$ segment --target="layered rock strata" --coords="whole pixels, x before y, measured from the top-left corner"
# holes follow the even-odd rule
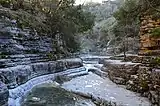
[[[7,99],[8,101],[8,96],[9,94],[8,89],[12,89],[17,87],[22,84],[23,84],[29,80],[36,77],[48,74],[51,74],[64,71],[68,69],[82,67],[83,65],[83,64],[82,60],[77,58],[78,59],[70,59],[54,61],[44,62],[36,63],[25,65],[19,65],[14,67],[2,68],[0,70],[0,81],[1,79],[0,88],[1,88],[0,93],[0,97],[1,105],[6,103]]]
[[[67,69],[76,68],[83,66],[82,60],[80,59],[69,59],[53,61],[54,60],[56,60],[58,55],[56,54],[52,54],[56,51],[55,47],[56,48],[53,44],[53,40],[51,37],[47,36],[39,36],[35,30],[31,30],[30,28],[26,28],[22,29],[17,27],[17,25],[16,20],[11,20],[2,14],[0,17],[0,106],[7,105],[8,97],[9,93],[8,89],[12,89],[17,87],[22,84],[23,84],[29,80],[42,75],[50,74],[59,72],[63,71]],[[0,10],[3,14],[3,12],[8,12],[2,9]]]
[[[127,89],[140,93],[144,96],[149,98],[151,101],[153,105],[160,105],[160,70],[157,66],[154,61],[156,57],[152,56],[135,56],[135,58],[133,58],[133,62],[124,62],[121,60],[105,60],[104,63],[103,67],[103,71],[107,72],[110,79],[114,82],[118,84],[125,85]]]
[[[141,48],[139,54],[142,55],[160,55],[160,35],[159,30],[160,32],[160,19],[156,18],[156,19],[151,15],[146,15],[145,13],[145,15],[141,17],[141,24],[140,31],[139,35],[140,33],[140,38]]]

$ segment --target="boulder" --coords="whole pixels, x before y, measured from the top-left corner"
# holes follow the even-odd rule
[[[25,82],[29,79],[30,79],[32,71],[32,68],[28,65],[18,65],[20,66],[12,67],[8,68],[0,69],[0,74],[1,72],[0,79],[2,80],[6,83],[9,88],[14,88],[20,84],[26,83]]]
[[[123,62],[120,60],[105,60],[104,65],[105,66],[102,66],[107,68],[103,68],[103,72],[104,71],[108,72],[109,78],[116,83],[117,81],[118,83],[119,84],[126,84],[126,82],[130,79],[131,75],[135,75],[136,74],[140,64],[128,62]]]
[[[74,58],[72,59],[68,59],[58,60],[58,62],[62,62],[65,63],[66,68],[68,69],[73,68],[77,68],[83,66],[83,62],[82,59],[78,58]]]

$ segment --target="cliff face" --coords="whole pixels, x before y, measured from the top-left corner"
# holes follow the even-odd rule
[[[49,53],[54,50],[53,49],[52,44],[52,40],[49,38],[45,36],[39,36],[35,33],[29,29],[25,29],[23,30],[21,29],[16,27],[16,20],[11,20],[1,15],[0,20],[0,105],[6,105],[8,98],[9,95],[8,88],[12,88],[18,86],[18,85],[23,83],[33,77],[37,76],[32,74],[33,71],[32,66],[36,71],[36,66],[39,67],[43,67],[49,65],[47,64],[35,64],[38,62],[43,62],[48,60],[47,53]],[[28,65],[32,63],[34,63],[34,65]],[[44,72],[42,73],[38,73],[40,74],[44,74]],[[28,77],[31,75],[32,77]]]
[[[52,42],[53,41],[49,38],[45,36],[41,36],[41,37],[36,34],[36,33],[30,31],[32,30],[26,29],[22,30],[22,29],[16,27],[16,24],[17,23],[11,22],[16,20],[12,20],[12,21],[6,18],[1,18],[0,21],[0,59],[1,57],[0,63],[1,61],[1,65],[0,67],[6,67],[14,65],[10,63],[14,61],[11,61],[14,59],[15,62],[18,62],[18,58],[20,60],[19,58],[24,58],[24,61],[28,59],[30,58],[28,57],[32,57],[32,59],[36,58],[43,56],[48,53],[52,51],[53,51]],[[7,25],[5,21],[9,22],[7,23]],[[16,57],[17,59],[17,60],[15,59]],[[8,62],[10,64],[7,64]],[[19,64],[21,63],[16,63]],[[9,57],[10,59],[8,59]],[[12,60],[10,60],[11,58]],[[4,64],[5,62],[6,64]],[[40,55],[41,53],[41,56]]]
[[[28,28],[24,29],[18,28],[16,24],[16,20],[11,20],[4,16],[1,16],[0,19],[0,106],[7,105],[7,104],[9,93],[8,89],[17,87],[18,86],[35,77],[42,76],[40,75],[55,73],[66,70],[66,69],[75,68],[83,66],[81,60],[79,59],[75,60],[65,60],[51,61],[50,56],[55,54],[51,54],[55,49],[52,43],[52,39],[47,36],[41,36],[37,35],[36,31],[32,31]]]
[[[153,16],[151,15],[145,15],[141,18],[142,22],[141,20],[140,36],[141,49],[139,53],[141,55],[159,55],[160,53],[160,35],[159,31],[160,25],[160,19],[153,19]]]

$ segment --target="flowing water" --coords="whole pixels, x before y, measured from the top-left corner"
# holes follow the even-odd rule
[[[35,87],[42,84],[53,83],[55,80],[56,76],[62,76],[64,75],[69,76],[71,77],[76,75],[75,73],[77,73],[77,75],[84,75],[84,74],[88,73],[86,69],[87,68],[81,67],[80,68],[70,69],[66,70],[66,71],[55,74],[50,74],[37,77],[30,80],[24,84],[21,85],[16,88],[12,89],[9,90],[9,95],[8,106],[21,106],[21,102],[24,96],[29,92]]]
[[[55,74],[41,76],[33,79],[29,81],[25,84],[20,86],[17,88],[10,90],[9,106],[62,106],[95,106],[95,104],[90,100],[82,97],[75,94],[73,93],[79,93],[87,95],[92,95],[93,97],[108,101],[112,101],[117,103],[118,105],[125,106],[150,106],[150,102],[145,98],[141,97],[137,94],[133,92],[129,91],[122,87],[117,85],[112,82],[107,78],[103,78],[98,75],[94,74],[93,72],[89,72],[90,69],[93,69],[99,71],[97,72],[101,72],[100,67],[101,69],[102,65],[98,63],[99,59],[104,58],[109,58],[107,57],[92,56],[82,57],[82,59],[84,63],[84,67],[68,70],[64,72],[59,73],[59,75],[65,75],[71,77],[72,77],[72,79],[65,82],[58,86],[55,86],[54,81],[55,83]],[[21,104],[21,100],[23,100],[23,104]]]

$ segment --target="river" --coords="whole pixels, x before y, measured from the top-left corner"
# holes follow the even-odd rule
[[[102,74],[105,73],[100,70],[103,64],[99,64],[99,60],[106,58],[106,59],[110,57],[107,56],[81,56],[82,61],[83,59],[84,67],[68,70],[64,72],[58,73],[58,75],[63,75],[63,74],[71,78],[70,80],[64,82],[58,86],[58,88],[55,87],[51,89],[46,87],[37,87],[37,85],[39,86],[47,83],[51,84],[55,82],[54,80],[55,74],[46,75],[35,78],[20,86],[14,89],[10,90],[9,106],[20,106],[21,104],[21,100],[24,100],[30,96],[23,98],[30,92],[31,97],[34,97],[39,98],[46,101],[53,101],[52,103],[50,102],[52,105],[44,105],[47,106],[95,106],[95,104],[90,100],[86,98],[81,97],[78,95],[72,94],[71,92],[78,94],[89,95],[93,98],[106,101],[110,101],[122,106],[149,106],[151,105],[148,99],[140,96],[140,95],[131,91],[127,90],[122,86],[117,85],[111,81],[106,77],[101,77],[98,73]],[[67,92],[71,95],[69,97],[65,96]],[[78,98],[75,103],[73,98]],[[38,93],[42,94],[37,97]],[[67,98],[68,102],[64,101]],[[64,103],[58,105],[57,103]],[[51,98],[49,99],[48,99],[49,96]],[[18,96],[17,98],[14,96]],[[47,97],[47,98],[46,100],[45,97]],[[69,103],[68,105],[66,104]]]

